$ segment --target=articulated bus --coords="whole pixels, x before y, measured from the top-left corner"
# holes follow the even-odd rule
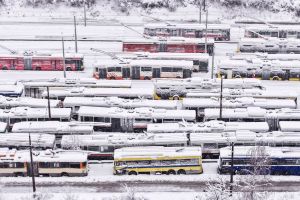
[[[94,66],[95,71],[93,75],[96,79],[110,79],[117,80],[126,79],[149,80],[153,78],[190,78],[193,70],[193,61],[173,60],[131,60],[127,62],[121,63],[115,60],[111,60],[105,61],[102,60],[101,62],[97,63],[95,67]]]
[[[300,109],[290,109],[286,108],[280,109],[268,110],[258,107],[250,107],[246,108],[240,108],[230,109],[228,108],[222,109],[222,120],[227,121],[233,121],[256,122],[266,122],[269,124],[270,130],[277,130],[279,126],[279,122],[282,121],[299,121],[300,119]],[[214,120],[219,119],[220,115],[220,109],[216,109],[208,108],[204,110],[204,121]]]
[[[293,38],[300,39],[300,29],[298,26],[294,26],[290,25],[291,26],[285,25],[268,26],[266,25],[255,25],[257,26],[252,26],[246,27],[244,36],[246,37],[253,38],[266,37],[285,38]]]
[[[300,45],[298,39],[288,38],[284,39],[280,38],[270,38],[266,39],[262,38],[242,38],[239,43],[239,47],[238,51],[241,52],[258,52],[277,53],[292,53],[299,54],[300,52]]]
[[[127,175],[148,174],[199,174],[203,173],[202,162],[202,155],[201,148],[195,147],[155,147],[149,146],[147,147],[131,147],[123,148],[115,150],[114,155],[114,174],[116,175],[129,174]]]
[[[233,170],[237,174],[247,174],[253,175],[253,173],[258,173],[255,175],[264,175],[268,174],[275,175],[300,175],[300,166],[299,168],[300,153],[299,148],[287,147],[278,147],[246,146],[241,147],[235,147],[234,154],[233,169],[231,167],[231,148],[227,147],[220,149],[220,155],[218,165],[218,172],[221,174],[229,174]],[[253,158],[253,154],[258,155]],[[265,163],[262,165],[258,164],[260,163]]]
[[[30,154],[29,150],[18,150],[14,149],[0,148],[0,176],[32,176],[32,170],[35,176],[87,176],[88,172],[87,159],[87,153],[78,151],[55,151],[50,149],[43,151],[35,151],[32,153],[33,157],[33,171],[30,163]]]
[[[94,130],[103,130],[115,132],[121,132],[119,131],[127,132],[131,132],[135,131],[139,132],[147,129],[147,124],[152,123],[157,123],[176,122],[184,120],[190,122],[194,122],[196,119],[196,114],[194,110],[176,110],[156,109],[144,107],[132,109],[126,109],[114,107],[104,108],[106,107],[95,107],[81,106],[78,111],[78,120],[81,122],[88,122],[94,125]]]
[[[3,70],[27,70],[50,71],[60,71],[64,70],[63,67],[63,57],[60,53],[60,55],[56,55],[51,55],[0,55],[0,69]],[[65,66],[67,71],[81,71],[84,69],[83,64],[83,56],[78,54],[72,55],[67,54],[65,57]]]
[[[177,37],[198,38],[211,38],[217,41],[222,41],[226,40],[226,41],[230,40],[230,25],[226,24],[208,24],[207,27],[207,31],[205,24],[170,24],[172,25],[168,24],[154,23],[156,24],[146,24],[144,28],[144,33],[145,35],[162,37]]]
[[[182,53],[207,53],[210,55],[212,55],[214,51],[214,40],[210,39],[206,39],[207,48],[207,52],[205,52],[205,39],[203,38],[187,38],[173,37],[171,38],[164,39],[158,38],[154,38],[148,39],[144,38],[132,39],[124,40],[123,43],[123,52],[147,52],[154,53],[159,52]]]
[[[142,52],[134,52],[130,53],[127,53],[117,54],[117,58],[118,57],[122,59],[137,60],[145,60],[143,59],[151,60],[179,60],[192,61],[193,63],[193,72],[208,72],[209,62],[209,55],[206,53],[174,53],[160,52],[156,53]]]

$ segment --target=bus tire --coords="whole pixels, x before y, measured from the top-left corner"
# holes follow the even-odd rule
[[[174,170],[170,170],[166,173],[169,175],[176,175],[176,172]]]
[[[41,67],[36,67],[37,72],[38,71],[41,71]]]
[[[174,100],[179,100],[180,99],[178,95],[175,95],[171,98]]]
[[[112,80],[115,80],[116,78],[113,76],[108,79]]]
[[[68,177],[69,177],[69,174],[65,172],[63,172],[62,171],[61,176]]]
[[[146,76],[145,75],[144,80],[150,80],[150,77]]]
[[[68,68],[67,66],[66,71],[72,71],[72,70],[69,66]]]
[[[13,174],[15,175],[13,176],[18,177],[24,177],[24,173],[18,172]]]
[[[137,172],[135,171],[132,171],[128,172],[128,175],[137,175]]]
[[[3,70],[7,70],[9,69],[5,66],[1,69]]]
[[[233,78],[241,78],[241,76],[239,75],[237,75]]]
[[[176,76],[177,80],[178,79],[182,78],[180,76]]]
[[[276,81],[280,80],[278,76],[274,76],[273,78],[272,76],[272,80],[276,80]]]
[[[185,175],[186,173],[186,171],[182,169],[181,169],[177,171],[177,174],[181,175]]]

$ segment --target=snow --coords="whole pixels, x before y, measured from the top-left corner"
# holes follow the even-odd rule
[[[279,124],[279,128],[281,131],[290,132],[290,131],[292,132],[296,132],[300,130],[300,121],[280,121]]]
[[[23,107],[40,108],[44,108],[48,107],[48,100],[46,99],[39,99],[28,97],[20,97],[16,98],[1,96],[0,94],[0,106],[1,108],[18,107]],[[50,107],[59,107],[60,101],[58,100],[50,100]]]
[[[5,146],[18,148],[16,147],[25,147],[25,148],[29,146],[29,134],[27,133],[9,133],[7,134],[0,134],[0,146],[4,147]],[[41,133],[42,134],[33,133],[35,134],[31,134],[31,142],[33,147],[38,148],[54,148],[55,146],[55,137],[56,136],[47,134]]]

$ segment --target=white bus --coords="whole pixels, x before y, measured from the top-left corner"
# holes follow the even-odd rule
[[[239,42],[238,52],[257,52],[278,53],[292,53],[299,54],[300,52],[300,47],[298,39],[286,38],[287,39],[277,38],[270,38],[266,39],[260,38],[242,38]]]
[[[61,90],[59,89],[49,89],[49,96],[51,99],[55,99],[64,100],[65,97],[105,97],[109,96],[127,98],[138,98],[153,99],[154,97],[154,89],[150,87],[140,88],[84,88],[80,87],[82,88],[73,88]],[[43,98],[47,98],[47,91],[43,91],[42,96]]]
[[[226,24],[208,24],[207,27],[207,31],[205,24],[189,23],[191,24],[168,24],[157,23],[153,24],[146,24],[144,27],[144,33],[145,35],[163,37],[178,37],[199,38],[212,38],[217,41],[230,40],[230,25]]]
[[[49,79],[43,80],[45,79],[37,80],[26,80],[22,81],[25,91],[25,96],[33,97],[36,98],[40,98],[42,94],[45,90],[47,87],[52,88],[60,89],[84,87],[91,88],[130,88],[131,86],[131,80],[114,81],[108,80],[96,80],[93,78],[85,78],[63,79],[65,78],[58,79],[54,78],[56,79]]]
[[[128,60],[124,63],[113,60],[102,60],[97,63],[94,68],[95,71],[93,75],[96,79],[108,79],[117,80],[128,79],[145,80],[149,80],[153,78],[190,78],[193,70],[193,62],[184,60],[150,60],[144,59],[142,60]]]
[[[297,105],[295,101],[291,99],[268,99],[260,98],[246,97],[243,97],[239,98],[228,98],[230,99],[223,98],[222,103],[222,108],[240,108],[255,107],[259,107],[267,109],[273,109],[288,108],[293,109],[297,108]],[[182,102],[182,108],[184,109],[195,110],[197,115],[197,121],[201,120],[204,116],[204,109],[209,108],[220,108],[220,98],[214,97],[210,98],[200,98],[202,99],[194,98],[184,98]]]
[[[31,168],[30,161],[30,154],[29,150],[20,150],[12,149],[2,148],[0,151],[0,176],[30,176],[33,174],[31,172],[32,170],[35,176],[87,176],[88,172],[87,159],[87,153],[78,151],[55,151],[50,149],[43,151],[33,151],[33,169]]]
[[[250,26],[246,27],[244,36],[246,37],[253,38],[265,37],[267,38],[271,37],[280,38],[291,38],[300,39],[300,29],[298,26],[288,25],[279,25],[273,26],[261,25],[258,25],[254,26]]]
[[[14,148],[19,149],[28,149],[29,147],[29,134],[27,133],[8,133],[6,134],[0,134],[0,147],[6,147],[10,149]],[[31,144],[33,148],[38,149],[54,149],[56,145],[55,136],[53,135],[41,133],[33,133],[35,134],[31,134]]]
[[[211,120],[211,121],[195,123],[180,122],[176,123],[151,124],[151,123],[147,125],[147,133],[184,133],[182,132],[191,133],[200,133],[221,132],[233,131],[244,130],[249,130],[255,132],[260,132],[260,133],[269,131],[269,126],[267,122],[227,122],[215,120]]]
[[[222,120],[227,121],[233,121],[256,122],[266,122],[269,124],[270,130],[277,130],[279,125],[280,120],[281,121],[299,121],[300,119],[300,109],[290,109],[286,108],[280,109],[268,110],[258,107],[247,107],[249,108],[222,109]],[[220,118],[220,109],[215,109],[209,108],[204,110],[204,121],[215,120]]]
[[[88,158],[91,160],[108,160],[113,159],[114,150],[122,147],[139,146],[187,146],[187,137],[185,133],[175,134],[150,134],[138,133],[140,134],[132,133],[119,133],[101,134],[103,133],[95,135],[64,135],[62,138],[61,145],[63,149],[79,149],[84,150],[89,152]]]
[[[122,59],[137,60],[147,59],[150,60],[174,60],[172,61],[179,60],[192,61],[193,63],[193,72],[208,72],[209,62],[209,55],[206,53],[176,53],[160,52],[156,53],[142,52],[131,52],[133,53],[129,53],[117,54],[117,57]]]
[[[0,95],[10,97],[18,97],[22,96],[22,95],[24,91],[24,86],[22,84],[18,83],[14,82],[16,83],[9,82],[8,84],[1,82],[0,85]]]
[[[8,132],[8,124],[4,122],[0,122],[0,134]]]
[[[300,121],[279,121],[278,131],[279,130],[283,132],[300,132]]]
[[[130,175],[145,174],[199,174],[203,173],[202,162],[202,153],[201,148],[195,147],[158,147],[149,146],[145,147],[127,147],[115,150],[114,155],[114,174],[119,175],[126,174]]]
[[[116,97],[66,97],[63,102],[63,107],[72,109],[72,113],[77,115],[78,110],[81,106],[102,107],[113,107],[111,106],[130,109],[132,108],[147,107],[158,109],[164,109],[175,110],[179,107],[181,106],[179,101],[166,101],[162,100],[140,99],[127,99]]]
[[[14,98],[16,97],[10,97],[0,96],[0,108],[4,108],[6,109],[14,107],[22,107],[41,108],[47,108],[48,106],[48,100],[46,99],[39,99],[28,97],[20,97]],[[57,109],[61,105],[59,100],[50,100],[50,107],[52,108],[56,107]]]
[[[23,121],[45,121],[49,120],[48,108],[36,108],[20,107],[16,107],[8,110],[2,109],[0,109],[0,121],[3,122],[8,123],[9,127],[12,127],[15,123]],[[71,117],[71,109],[69,108],[52,108],[50,109],[51,115],[51,120],[56,121],[70,121]]]
[[[127,110],[122,108],[112,107],[108,108],[102,107],[95,107],[81,106],[78,111],[78,120],[81,122],[89,122],[94,124],[94,129],[98,130],[104,130],[116,132],[124,131],[128,132],[135,131],[141,131],[146,129],[148,123],[157,123],[176,122],[184,120],[190,122],[194,122],[196,119],[196,114],[194,110],[172,110],[160,109],[146,108],[144,107]]]

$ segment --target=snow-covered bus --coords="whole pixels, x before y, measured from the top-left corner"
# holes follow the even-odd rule
[[[47,87],[52,88],[60,89],[75,88],[85,87],[90,88],[131,88],[131,80],[114,81],[110,80],[97,80],[93,78],[66,78],[68,79],[62,78],[56,78],[52,79],[48,79],[28,80],[22,80],[22,82],[24,86],[25,92],[25,96],[33,97],[36,98],[40,98],[42,94],[45,90]]]
[[[226,24],[207,24],[207,31],[205,24],[195,24],[197,23],[191,24],[193,23],[187,24],[168,24],[156,23],[154,24],[146,24],[144,27],[144,34],[149,36],[168,37],[177,37],[198,38],[206,38],[204,37],[215,39],[213,40],[219,41],[230,40],[230,25]]]
[[[66,97],[63,102],[63,107],[67,108],[71,108],[73,116],[77,114],[78,111],[81,106],[100,107],[113,107],[111,106],[130,109],[134,108],[145,107],[147,107],[157,109],[162,109],[175,110],[181,106],[181,103],[178,101],[153,100],[151,99],[127,99],[116,97]]]
[[[184,120],[190,122],[194,122],[196,119],[196,114],[194,110],[176,110],[156,109],[144,107],[132,109],[126,109],[115,107],[106,108],[104,107],[95,107],[81,106],[78,111],[78,120],[81,122],[88,122],[94,125],[94,130],[104,130],[108,131],[117,132],[123,131],[124,132],[141,131],[146,130],[147,124],[152,123],[159,123],[176,122]]]
[[[48,100],[46,99],[40,99],[28,97],[16,97],[18,98],[13,97],[9,97],[1,96],[0,94],[0,108],[8,109],[14,107],[22,107],[41,108],[47,108],[48,106]],[[57,108],[61,106],[61,104],[59,100],[50,100],[50,107],[53,108]]]
[[[49,89],[49,97],[52,99],[56,99],[63,100],[67,97],[109,97],[107,96],[116,97],[120,97],[130,99],[138,98],[153,99],[154,97],[154,89],[150,87],[145,87],[137,88],[139,87],[131,88],[87,88],[81,87],[79,88],[71,88],[60,90],[62,89]],[[46,89],[42,94],[42,98],[47,98],[48,95]]]
[[[209,38],[206,40],[207,48],[207,52],[205,52],[205,39],[203,38],[188,38],[176,37],[172,37],[170,38],[153,38],[149,39],[143,38],[131,39],[123,40],[123,52],[147,52],[154,53],[159,52],[182,53],[207,53],[210,55],[212,55],[214,51],[214,40]]]
[[[245,146],[241,147],[235,147],[234,154],[233,169],[231,167],[231,148],[229,147],[222,148],[220,151],[220,155],[218,165],[218,172],[221,174],[229,174],[233,170],[238,174],[250,174],[257,173],[260,175],[264,175],[268,174],[275,175],[300,175],[299,164],[300,152],[298,147],[265,147],[255,146],[257,147],[249,146]],[[263,167],[260,163],[264,163]],[[256,155],[253,159],[253,157],[256,153]]]
[[[293,109],[297,108],[297,105],[295,101],[291,99],[268,99],[260,98],[246,97],[243,97],[239,98],[232,98],[226,99],[225,97],[222,101],[222,108],[239,108],[256,107],[260,107],[266,109],[273,109],[288,108]],[[182,108],[184,109],[195,110],[197,115],[197,121],[201,120],[204,116],[204,109],[209,108],[220,108],[220,98],[213,97],[211,98],[200,98],[202,99],[194,98],[184,98],[182,101]]]
[[[128,147],[115,150],[114,155],[114,174],[119,175],[126,174],[130,175],[145,174],[199,174],[203,173],[202,162],[202,155],[201,148],[195,147],[157,147],[150,146],[146,147]]]
[[[292,53],[299,54],[300,52],[300,47],[298,39],[286,38],[287,39],[277,38],[270,38],[266,39],[262,38],[243,38],[239,41],[238,50],[240,52],[257,52],[278,53]]]
[[[274,25],[270,26],[264,25],[259,25],[255,26],[249,26],[245,28],[245,32],[244,36],[246,37],[253,38],[266,37],[266,38],[270,37],[281,38],[293,38],[300,39],[300,30],[299,26],[295,26],[291,25],[290,26],[286,25]]]
[[[88,158],[91,160],[109,160],[113,159],[114,150],[122,147],[141,146],[186,146],[188,141],[187,137],[185,133],[173,134],[175,133],[168,134],[164,134],[126,133],[117,133],[113,133],[105,134],[105,133],[89,135],[65,135],[62,137],[61,146],[62,148],[67,150],[72,149],[79,149],[90,152]]]
[[[243,130],[247,130],[255,132],[263,133],[269,131],[269,126],[267,122],[227,122],[215,120],[211,120],[211,121],[195,123],[180,122],[174,123],[155,124],[155,123],[151,124],[147,124],[147,133],[208,133],[215,132],[213,133],[222,132],[234,131]]]
[[[0,176],[32,176],[32,171],[35,176],[87,176],[88,172],[87,159],[87,153],[78,151],[55,151],[50,149],[43,151],[34,151],[32,154],[34,162],[33,166],[34,168],[32,169],[30,163],[30,154],[29,150],[20,150],[4,148],[0,148]]]
[[[256,122],[266,122],[269,124],[270,130],[277,130],[279,125],[280,120],[281,121],[299,121],[300,119],[300,109],[290,109],[286,108],[280,109],[268,110],[258,107],[250,107],[246,108],[238,108],[232,109],[226,108],[222,109],[222,120],[227,121],[233,121]],[[208,108],[204,110],[204,121],[215,120],[220,118],[220,109]]]
[[[24,86],[23,85],[19,83],[13,84],[6,84],[1,82],[0,85],[0,95],[10,97],[18,97],[22,96],[24,90]]]
[[[193,71],[196,72],[208,72],[209,62],[209,55],[206,53],[174,53],[160,52],[156,53],[142,52],[134,52],[130,53],[127,53],[117,54],[117,58],[118,57],[122,59],[137,60],[143,59],[156,60],[179,60],[192,61],[193,63]]]
[[[45,121],[49,120],[58,121],[70,121],[71,117],[71,109],[69,108],[52,108],[50,109],[51,115],[51,119],[49,119],[49,112],[48,108],[36,108],[20,107],[17,107],[6,110],[7,109],[0,109],[0,121],[7,123],[11,128],[16,122],[27,121],[31,122],[38,121]]]
[[[149,80],[153,78],[190,78],[193,70],[193,61],[177,60],[150,60],[144,59],[142,60],[129,60],[125,62],[119,62],[115,60],[102,60],[95,64],[93,76],[97,79],[108,79],[115,80],[130,79],[145,80]]]
[[[5,147],[11,149],[13,148],[18,149],[28,149],[29,147],[29,134],[27,133],[9,133],[5,134],[0,134],[0,148],[1,148]],[[31,144],[34,149],[54,149],[56,145],[55,136],[53,135],[42,133],[32,133],[31,136]]]

